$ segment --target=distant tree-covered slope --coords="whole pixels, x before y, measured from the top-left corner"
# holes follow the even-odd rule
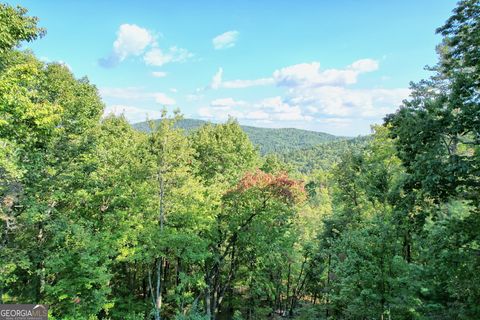
[[[254,127],[250,126],[242,126],[242,128],[247,134],[255,146],[257,146],[262,154],[274,153],[283,154],[316,146],[323,143],[341,140],[345,140],[345,137],[340,137],[325,133],[291,128],[283,128],[279,129]],[[194,130],[209,122],[193,119],[182,119],[175,126],[182,128],[188,131]],[[148,132],[149,128],[147,122],[133,124],[134,128],[140,131]]]
[[[292,165],[301,172],[306,173],[319,169],[324,170],[329,170],[334,164],[339,162],[343,154],[350,151],[355,152],[355,150],[361,150],[362,147],[366,146],[371,137],[372,136],[360,136],[355,138],[330,141],[306,148],[283,153],[279,153],[280,158],[285,162]]]
[[[344,138],[321,132],[310,131],[291,128],[283,128],[279,129],[263,128],[247,126],[242,126],[243,130],[246,132],[253,144],[259,146],[262,153],[283,153],[308,148],[327,142],[338,140],[343,140]]]

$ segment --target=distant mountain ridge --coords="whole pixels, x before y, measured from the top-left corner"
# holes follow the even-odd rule
[[[249,137],[253,144],[257,146],[262,154],[273,153],[284,153],[313,147],[323,143],[341,140],[346,140],[350,138],[332,135],[327,133],[291,128],[264,128],[249,126],[241,126],[242,128]],[[183,119],[176,123],[176,127],[181,128],[187,131],[194,130],[210,122],[196,119]],[[147,132],[150,130],[147,122],[140,122],[132,125],[136,130]],[[153,120],[157,122],[162,120]]]

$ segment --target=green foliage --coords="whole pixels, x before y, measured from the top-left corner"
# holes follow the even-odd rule
[[[423,291],[423,295],[426,302],[426,313],[433,317],[468,319],[474,319],[480,314],[480,310],[477,302],[480,297],[479,285],[480,279],[478,272],[480,265],[480,240],[478,234],[480,223],[477,209],[466,202],[456,200],[443,205],[439,208],[435,218],[428,219],[425,228],[426,237],[422,252],[423,259],[426,263],[425,275],[430,279],[436,279],[431,282],[425,282]]]
[[[97,245],[103,242],[99,238],[90,236],[88,231],[78,225],[67,222],[62,223],[57,221],[59,230],[55,230],[56,238],[52,241],[57,242],[55,251],[49,252],[49,256],[45,264],[45,273],[47,277],[45,289],[45,302],[52,307],[52,313],[60,315],[72,315],[76,317],[86,317],[97,314],[100,309],[108,310],[107,303],[107,297],[111,290],[109,286],[111,276],[108,270],[108,251],[102,252],[105,248],[98,248]]]
[[[331,285],[331,296],[332,314],[352,318],[368,318],[392,315],[398,319],[409,319],[419,314],[415,311],[420,302],[413,293],[417,290],[416,283],[412,283],[413,271],[401,256],[401,244],[396,236],[393,222],[383,211],[381,215],[376,216],[370,221],[366,221],[364,226],[352,230],[343,234],[335,241],[335,245],[332,251],[332,261],[333,267],[329,274]]]
[[[233,120],[229,120],[226,124],[214,125],[209,124],[192,133],[191,140],[196,151],[195,158],[203,167],[199,173],[206,182],[212,182],[226,183],[230,185],[234,184],[240,177],[244,173],[248,170],[254,168],[258,161],[258,156],[252,144],[237,122]]]
[[[14,143],[21,143],[31,147],[45,143],[45,139],[48,139],[59,124],[60,118],[59,114],[63,111],[61,106],[45,99],[42,93],[37,90],[41,83],[44,72],[42,63],[38,61],[32,56],[26,54],[18,60],[4,68],[0,76],[0,135],[3,139],[7,139]]]
[[[478,55],[478,49],[480,46],[480,6],[478,0],[461,0],[458,4],[454,11],[452,16],[446,21],[445,25],[436,30],[443,36],[443,44],[445,47],[444,54],[441,61],[442,65],[444,71],[448,72],[449,76],[457,72],[464,73],[473,80],[474,84],[478,87],[480,78],[480,59]]]
[[[443,202],[452,196],[465,197],[477,203],[480,198],[478,185],[479,151],[480,80],[479,75],[480,65],[478,55],[480,48],[479,23],[480,7],[477,0],[460,1],[453,15],[444,26],[437,30],[444,35],[443,50],[440,51],[440,61],[434,69],[435,75],[429,80],[412,85],[413,92],[412,96],[397,113],[390,116],[386,119],[392,126],[392,136],[397,138],[399,155],[410,174],[409,179],[412,188],[421,188],[424,195]]]
[[[16,46],[18,46],[21,41],[31,41],[36,39],[44,34],[45,30],[36,26],[39,18],[26,16],[27,10],[21,7],[13,7],[7,4],[0,4],[0,54],[2,54],[8,50],[10,50]]]

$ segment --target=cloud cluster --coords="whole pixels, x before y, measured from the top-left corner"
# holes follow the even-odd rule
[[[288,88],[284,98],[288,103],[300,106],[307,113],[311,116],[317,118],[324,116],[343,117],[366,118],[374,120],[394,111],[397,107],[409,94],[409,90],[405,88],[385,89],[365,89],[351,88],[350,85],[357,83],[359,75],[377,70],[379,66],[377,61],[370,59],[360,59],[342,69],[331,69],[321,70],[319,62],[299,64],[276,70],[273,75],[277,86]]]
[[[371,59],[362,59],[356,61],[350,65],[343,69],[332,69],[320,70],[320,62],[303,63],[290,66],[274,71],[272,76],[267,78],[262,78],[250,80],[238,80],[223,81],[223,69],[220,67],[213,77],[210,87],[214,89],[225,88],[230,88],[234,89],[268,85],[274,84],[281,87],[310,87],[333,86],[344,86],[356,83],[360,74],[374,71],[378,69],[378,62]]]
[[[363,73],[374,71],[378,69],[378,62],[371,59],[362,59],[355,62],[343,69],[331,69],[321,70],[319,62],[306,63],[298,64],[277,70],[273,74],[276,85],[288,87],[309,87],[332,86],[343,86],[356,83],[359,75]]]
[[[221,34],[217,36],[212,39],[212,43],[215,50],[225,49],[229,48],[234,47],[239,35],[239,32],[235,30],[231,30],[233,31],[228,31]]]
[[[209,106],[199,108],[198,113],[201,118],[218,121],[224,121],[230,116],[234,117],[240,120],[250,120],[263,122],[278,121],[312,121],[311,117],[303,115],[300,106],[292,106],[284,102],[280,96],[276,96],[269,98],[263,99],[252,104],[240,100],[236,100],[232,98],[224,98],[211,101]]]
[[[316,88],[296,88],[289,91],[286,96],[286,100],[290,103],[300,106],[311,115],[316,117],[327,116],[368,118],[374,120],[394,111],[409,94],[409,89],[402,88],[390,89],[354,89],[337,86],[324,86]]]
[[[131,56],[139,56],[143,55],[143,60],[147,65],[160,66],[173,62],[182,62],[192,57],[194,55],[187,50],[173,46],[166,50],[161,50],[155,37],[150,31],[135,24],[121,24],[118,30],[116,39],[113,43],[112,51],[108,57],[99,59],[100,66],[108,68],[114,67]]]
[[[235,104],[233,98],[224,98],[222,108],[218,108],[218,99],[203,107],[198,112],[199,116],[214,120],[224,120],[230,115],[242,120],[252,120],[266,122],[276,121],[281,122],[304,121],[320,123],[332,127],[345,127],[357,121],[371,122],[380,120],[385,114],[393,112],[409,94],[410,90],[405,88],[383,89],[378,88],[366,89],[355,88],[351,86],[358,82],[361,74],[376,71],[379,67],[378,61],[371,59],[360,59],[341,69],[320,69],[320,62],[303,63],[285,67],[274,71],[271,77],[252,80],[237,80],[223,81],[223,68],[220,68],[213,77],[210,85],[211,89],[232,88],[244,88],[253,86],[274,85],[284,90],[283,95],[249,103]]]

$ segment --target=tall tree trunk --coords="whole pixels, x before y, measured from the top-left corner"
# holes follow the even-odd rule
[[[211,282],[210,277],[211,276],[207,275],[205,281],[206,279],[205,296],[205,311],[208,319],[212,319],[211,308],[211,299],[210,301],[211,295]]]
[[[162,305],[162,271],[164,260],[164,258],[160,258],[157,262],[157,274],[156,293],[156,308],[160,314],[161,311]]]
[[[285,313],[287,309],[288,311],[288,304],[290,295],[290,291],[291,273],[291,263],[289,263],[288,266],[287,284],[286,296],[284,306]]]
[[[412,260],[411,255],[411,235],[410,228],[408,228],[405,234],[404,239],[404,257],[407,263],[411,263]]]
[[[155,320],[160,320],[160,310],[158,309],[157,302],[158,299],[155,294],[152,283],[152,274],[150,268],[148,271],[148,283],[151,297],[153,306],[154,306],[154,312]],[[157,264],[158,266],[158,261]],[[158,279],[158,274],[157,277]]]
[[[330,281],[331,260],[331,255],[329,252],[327,263],[327,283],[326,288],[327,286],[326,299],[326,319],[330,318],[329,317],[329,303],[330,303],[329,299]]]
[[[303,275],[305,267],[307,261],[307,257],[304,257],[304,261],[302,263],[301,269],[298,277],[296,286],[293,290],[291,298],[291,302],[289,312],[289,316],[293,317],[293,311],[298,301],[300,292],[302,291],[305,284],[306,278],[307,277]]]
[[[220,279],[219,278],[219,268],[218,263],[215,263],[214,271],[213,275],[213,279],[211,294],[211,309],[212,319],[214,319],[216,315],[217,303],[217,296],[219,283]]]
[[[162,296],[162,277],[164,260],[163,256],[156,260],[156,286],[155,295],[153,295],[153,289],[151,281],[151,273],[149,273],[149,283],[150,287],[155,310],[155,320],[161,320]],[[159,186],[158,201],[159,214],[160,234],[163,235],[164,223],[164,191],[165,183],[163,175],[161,171],[162,163],[158,163],[157,180]]]

